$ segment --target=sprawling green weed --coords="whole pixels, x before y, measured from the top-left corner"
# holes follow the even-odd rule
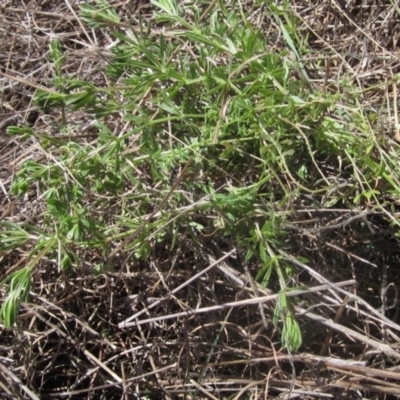
[[[26,161],[16,175],[12,189],[15,196],[22,196],[35,186],[46,205],[41,232],[31,226],[2,223],[0,234],[2,250],[31,242],[31,260],[56,254],[60,269],[79,267],[79,252],[98,248],[106,260],[114,242],[123,240],[146,224],[145,228],[125,247],[138,259],[146,259],[153,243],[168,240],[172,247],[181,236],[189,235],[199,241],[200,234],[228,237],[246,254],[246,262],[257,258],[262,266],[257,278],[265,287],[275,278],[281,290],[274,318],[276,324],[282,323],[282,342],[291,350],[301,346],[301,330],[286,292],[296,286],[296,270],[275,251],[282,245],[286,234],[282,224],[291,212],[291,204],[303,195],[316,195],[328,207],[340,202],[351,206],[376,198],[382,189],[399,193],[399,183],[391,172],[399,168],[379,145],[363,109],[356,104],[357,93],[347,93],[352,102],[342,103],[341,94],[333,95],[314,88],[301,59],[306,44],[296,37],[295,22],[284,9],[269,8],[267,14],[276,22],[286,48],[279,50],[272,48],[260,30],[247,21],[245,10],[231,11],[217,1],[204,17],[195,4],[183,10],[175,0],[154,1],[156,29],[143,25],[139,31],[120,19],[104,0],[99,0],[97,8],[86,4],[81,5],[81,17],[92,29],[107,29],[116,40],[111,60],[105,69],[110,85],[106,87],[62,75],[62,66],[68,56],[57,41],[51,44],[50,57],[54,67],[53,87],[48,91],[38,92],[34,100],[42,109],[61,108],[63,117],[58,137],[32,131],[30,127],[10,127],[8,131],[25,139],[34,136],[46,155],[46,161]],[[1,317],[8,327],[16,322],[18,301],[27,299],[33,262],[7,279],[9,295],[1,310]],[[79,128],[72,123],[74,112],[84,109],[99,133],[95,145],[78,144],[72,138]],[[338,176],[329,176],[325,167],[328,160],[338,171],[340,162],[344,167],[348,184],[344,190],[338,188]],[[180,169],[190,161],[189,167],[177,190],[163,203]],[[107,118],[120,118],[119,129],[110,131]],[[146,219],[153,209],[162,204],[162,209],[150,222]],[[108,265],[98,264],[94,272],[103,271]],[[302,80],[295,72],[301,70]]]

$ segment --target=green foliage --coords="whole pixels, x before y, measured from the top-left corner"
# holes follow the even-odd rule
[[[100,28],[109,26],[114,24],[118,24],[120,21],[115,11],[106,1],[102,0],[96,0],[97,7],[90,5],[85,3],[80,6],[82,19],[87,23],[89,27],[94,28]]]
[[[286,290],[281,290],[276,306],[274,314],[273,321],[274,325],[277,326],[281,317],[283,321],[283,325],[281,333],[281,337],[282,345],[290,351],[297,350],[301,347],[302,341],[302,337],[301,330],[299,324],[296,319],[294,314],[292,301],[286,294]]]
[[[217,235],[227,237],[247,250],[245,263],[255,259],[262,264],[256,279],[265,287],[275,280],[281,289],[273,321],[282,327],[282,344],[292,351],[301,346],[301,331],[293,310],[293,302],[285,293],[296,286],[296,271],[276,251],[283,246],[286,233],[282,226],[291,211],[292,202],[304,195],[315,195],[327,208],[338,203],[354,206],[373,201],[379,207],[378,197],[383,189],[396,196],[400,193],[398,156],[383,151],[368,124],[374,117],[357,105],[357,90],[349,86],[344,96],[313,90],[305,67],[301,61],[304,44],[296,34],[296,21],[287,11],[287,1],[282,8],[269,1],[269,11],[288,49],[277,51],[269,48],[261,31],[251,25],[242,9],[238,12],[228,11],[222,2],[215,3],[205,18],[195,4],[190,6],[190,19],[175,0],[153,1],[156,23],[164,28],[164,34],[142,25],[139,33],[119,18],[116,11],[104,0],[97,0],[97,6],[81,4],[81,17],[93,29],[105,29],[116,39],[111,60],[105,69],[110,86],[104,87],[63,74],[62,68],[68,57],[58,42],[51,43],[49,56],[54,68],[52,90],[37,92],[34,102],[45,110],[59,107],[63,114],[61,134],[56,138],[37,132],[26,126],[8,128],[7,132],[23,139],[35,137],[49,156],[46,161],[25,161],[13,180],[12,193],[19,198],[34,189],[41,193],[47,210],[42,214],[44,225],[40,232],[28,226],[2,223],[0,229],[1,249],[9,249],[32,243],[32,257],[57,254],[59,270],[77,268],[80,250],[98,248],[107,258],[111,243],[138,233],[127,246],[137,260],[148,258],[154,243],[169,241],[173,248],[181,235],[189,235],[196,241],[200,235]],[[8,297],[2,308],[1,317],[10,326],[15,322],[18,301],[26,299],[29,274],[25,271],[8,281]],[[72,122],[76,110],[85,112],[98,132],[97,140],[91,146],[76,143],[69,138],[81,129]],[[342,165],[346,173],[337,177],[326,176],[322,167],[328,158],[334,167]],[[164,202],[179,171],[192,160],[176,191]],[[105,117],[118,114],[123,119],[114,132],[109,129]],[[109,266],[97,264],[92,272],[99,274]],[[149,213],[161,205],[160,212],[148,221]],[[303,79],[295,79],[293,72],[301,70]],[[347,185],[341,187],[337,180],[346,180]],[[345,100],[352,105],[337,106]]]
[[[12,136],[19,136],[19,140],[24,140],[34,135],[34,132],[32,128],[26,125],[24,125],[19,127],[17,126],[11,126],[7,127],[7,134],[11,135]]]
[[[0,320],[4,322],[4,325],[8,328],[13,326],[17,319],[20,301],[27,301],[29,294],[31,279],[31,270],[29,267],[25,267],[12,275],[11,278],[7,279],[8,287],[7,289],[8,295],[1,307],[0,312]]]
[[[2,228],[0,231],[0,251],[8,250],[19,247],[25,244],[29,240],[30,236],[28,232],[16,224],[9,222],[4,221],[0,223],[0,227]]]
[[[38,237],[33,235],[32,239],[36,239],[36,245],[30,253],[28,257],[28,261],[25,267],[11,274],[2,282],[0,282],[0,286],[7,285],[7,296],[0,309],[0,319],[7,328],[11,328],[17,321],[20,302],[25,302],[28,300],[31,283],[31,274],[34,267],[43,257],[45,255],[50,253],[55,248],[56,240],[53,238],[43,235]],[[21,232],[21,229],[16,226],[9,226],[14,229],[14,232],[11,230],[7,233],[11,236],[15,236],[14,233]],[[1,231],[0,238],[2,243],[7,236]]]

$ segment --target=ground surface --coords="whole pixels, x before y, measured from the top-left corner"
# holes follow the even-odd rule
[[[256,149],[231,140],[226,117],[236,104],[228,89],[221,97],[210,89],[209,102],[222,102],[215,114],[204,112],[205,119],[176,124],[160,78],[149,85],[149,91],[140,96],[135,91],[148,77],[145,72],[135,81],[123,80],[109,67],[117,40],[109,24],[92,30],[80,13],[79,5],[67,0],[35,1],[4,0],[0,6],[0,216],[1,226],[0,281],[28,267],[32,284],[18,311],[18,322],[8,329],[5,311],[0,329],[0,397],[28,399],[66,398],[77,399],[134,399],[136,393],[149,399],[180,398],[381,398],[400,397],[398,291],[399,275],[398,208],[400,159],[397,90],[399,58],[400,12],[394,1],[293,1],[277,9],[270,3],[226,4],[199,2],[199,24],[213,17],[229,27],[231,9],[260,31],[268,53],[275,54],[286,90],[298,90],[293,98],[299,120],[293,121],[296,141],[277,132],[244,136],[243,143],[257,138],[264,147]],[[56,82],[57,62],[51,59],[49,44],[58,39],[66,56],[58,75],[103,88],[132,84],[128,95],[101,93],[101,104],[119,104],[105,116],[91,104],[71,112],[65,127],[65,109],[33,100],[38,90],[62,91],[64,83]],[[180,27],[155,18],[153,5],[128,1],[110,3],[125,25],[117,28],[138,31],[141,23],[150,38],[146,45],[152,50],[163,28],[167,43],[175,39],[167,31]],[[265,324],[252,298],[282,293],[283,287],[304,290],[286,298],[295,300],[272,321],[281,297],[264,299]],[[298,321],[302,334],[302,345],[291,349],[282,342],[282,321]],[[187,47],[190,61],[201,59],[201,47],[189,46],[195,35],[171,46],[170,59]],[[277,262],[267,289],[248,277]],[[208,63],[215,66],[214,74],[222,80],[227,58],[208,55]],[[188,156],[184,152],[198,128],[198,144],[209,133],[206,144]],[[272,91],[246,94],[256,109]],[[177,104],[195,103],[199,92],[187,100],[188,89],[178,89]],[[49,194],[51,186],[67,198],[81,200],[59,204]],[[9,127],[26,125],[33,131],[26,135],[10,135]],[[237,93],[251,86],[250,77],[237,80]],[[0,294],[4,305],[12,287],[3,284]],[[301,58],[297,65],[291,44],[283,32],[289,34]],[[270,179],[257,168],[263,161],[270,167]],[[263,157],[277,149],[284,150],[272,161]],[[285,118],[276,105],[266,106],[276,110],[271,119]],[[146,129],[158,120],[163,134]],[[255,121],[238,126],[252,133]],[[184,11],[186,20],[195,19],[195,12]],[[256,235],[263,237],[251,253]],[[194,5],[184,2],[183,11]],[[132,107],[124,100],[134,98]],[[305,165],[309,175],[301,175]],[[304,104],[297,99],[304,94]]]

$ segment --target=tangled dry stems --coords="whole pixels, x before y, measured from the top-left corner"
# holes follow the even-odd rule
[[[381,313],[381,282],[398,284],[398,241],[385,213],[371,210],[365,217],[371,229],[367,232],[356,230],[349,221],[357,215],[347,209],[315,208],[313,200],[304,200],[295,206],[295,217],[287,228],[291,231],[285,252],[288,257],[306,256],[313,269],[308,279],[311,286],[324,284],[323,291],[304,293],[296,311],[301,319],[304,341],[301,353],[289,354],[280,348],[279,335],[268,320],[268,329],[263,326],[257,306],[249,303],[234,308],[233,303],[264,294],[259,286],[255,294],[232,258],[218,261],[225,256],[218,246],[230,248],[220,237],[204,241],[202,248],[186,237],[172,254],[162,245],[155,246],[147,263],[131,266],[129,272],[116,270],[93,278],[89,268],[100,256],[94,252],[82,254],[82,268],[73,276],[59,276],[54,262],[43,262],[35,271],[31,302],[22,306],[20,328],[12,331],[1,328],[0,365],[2,398],[89,398],[93,399],[134,398],[133,393],[159,398],[180,398],[189,393],[197,398],[238,398],[245,393],[252,398],[277,398],[281,392],[302,398],[358,398],[358,393],[399,396],[398,347],[397,300],[388,301],[387,318]],[[1,81],[2,96],[0,113],[1,161],[1,220],[39,224],[44,205],[33,191],[22,202],[7,195],[17,167],[26,159],[40,157],[33,142],[21,142],[4,134],[8,125],[26,122],[39,131],[50,133],[62,116],[54,112],[43,114],[30,103],[36,87],[45,86],[52,73],[47,62],[48,42],[54,38],[61,40],[70,57],[62,72],[103,84],[110,37],[91,32],[77,19],[77,5],[67,1],[34,1],[26,5],[22,1],[10,0],[0,5]],[[344,92],[344,77],[361,89],[377,87],[362,98],[364,108],[382,108],[380,135],[399,139],[397,108],[397,88],[393,78],[399,67],[398,47],[399,15],[391,2],[371,1],[344,8],[338,0],[322,1],[293,1],[292,8],[299,18],[313,53],[305,61],[314,87],[331,93]],[[1,279],[24,265],[29,248],[1,254]],[[148,10],[147,4],[113,3],[134,22],[139,8],[145,20]],[[125,329],[123,322],[138,314],[136,321],[151,318],[152,322]],[[273,29],[265,25],[254,10],[254,23],[260,23],[272,43]],[[74,121],[86,135],[86,116],[78,113]],[[357,282],[357,287],[341,287],[332,283],[352,279]],[[231,305],[199,314],[194,310],[225,304]],[[273,302],[264,302],[266,316],[273,314]],[[310,273],[306,265],[294,260],[302,274]],[[161,320],[156,318],[183,312],[185,316]],[[367,240],[374,243],[373,251],[365,245]],[[111,126],[119,124],[111,117],[107,122]],[[78,139],[90,144],[90,136]],[[251,273],[257,271],[260,265],[253,265]]]

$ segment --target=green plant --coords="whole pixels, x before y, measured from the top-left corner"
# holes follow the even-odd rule
[[[398,180],[391,172],[400,168],[374,137],[365,111],[357,102],[358,92],[349,85],[343,95],[314,90],[301,59],[305,46],[296,33],[295,19],[288,14],[288,6],[281,8],[271,6],[267,11],[278,27],[286,47],[276,50],[269,46],[261,31],[247,22],[245,9],[240,8],[240,13],[228,10],[222,2],[215,2],[205,17],[195,3],[184,10],[173,0],[154,1],[154,23],[167,29],[161,30],[142,25],[139,30],[122,21],[108,3],[99,0],[96,6],[81,4],[81,17],[92,29],[106,29],[116,39],[111,60],[105,69],[110,86],[105,87],[62,74],[62,65],[68,57],[57,42],[50,44],[50,57],[54,66],[53,89],[38,92],[34,100],[42,109],[59,108],[63,116],[59,135],[54,137],[25,126],[8,128],[8,133],[25,138],[36,136],[49,161],[28,161],[23,164],[13,181],[12,192],[20,197],[36,187],[46,207],[40,235],[30,226],[3,224],[0,234],[2,249],[31,244],[31,257],[57,256],[59,269],[78,267],[78,252],[98,248],[103,258],[108,259],[112,242],[131,239],[125,248],[138,260],[148,257],[152,244],[168,241],[172,249],[179,238],[186,235],[197,241],[200,234],[227,237],[235,243],[247,248],[246,262],[260,260],[261,268],[257,278],[266,287],[275,278],[281,290],[273,322],[282,325],[282,342],[290,351],[301,346],[301,332],[287,291],[300,285],[295,269],[275,251],[284,243],[286,233],[283,224],[290,216],[292,203],[304,195],[316,196],[328,207],[337,203],[357,205],[373,199],[377,207],[382,205],[377,197],[380,192],[375,183],[377,178],[395,194],[400,193]],[[17,301],[27,299],[30,267],[7,278],[8,296],[0,315],[9,327],[16,321]],[[72,116],[79,110],[85,112],[99,133],[96,142],[89,145],[75,141],[73,137],[79,126],[74,125]],[[344,191],[338,188],[337,177],[328,176],[324,166],[328,159],[339,171],[338,160],[345,166],[349,184]],[[123,123],[113,130],[108,126],[107,117],[118,115]],[[176,181],[176,172],[189,164],[179,183],[179,190],[170,191]],[[108,265],[97,264],[93,272],[101,273]],[[351,99],[352,106],[337,106],[345,99]],[[301,70],[304,79],[297,79],[294,70]]]

